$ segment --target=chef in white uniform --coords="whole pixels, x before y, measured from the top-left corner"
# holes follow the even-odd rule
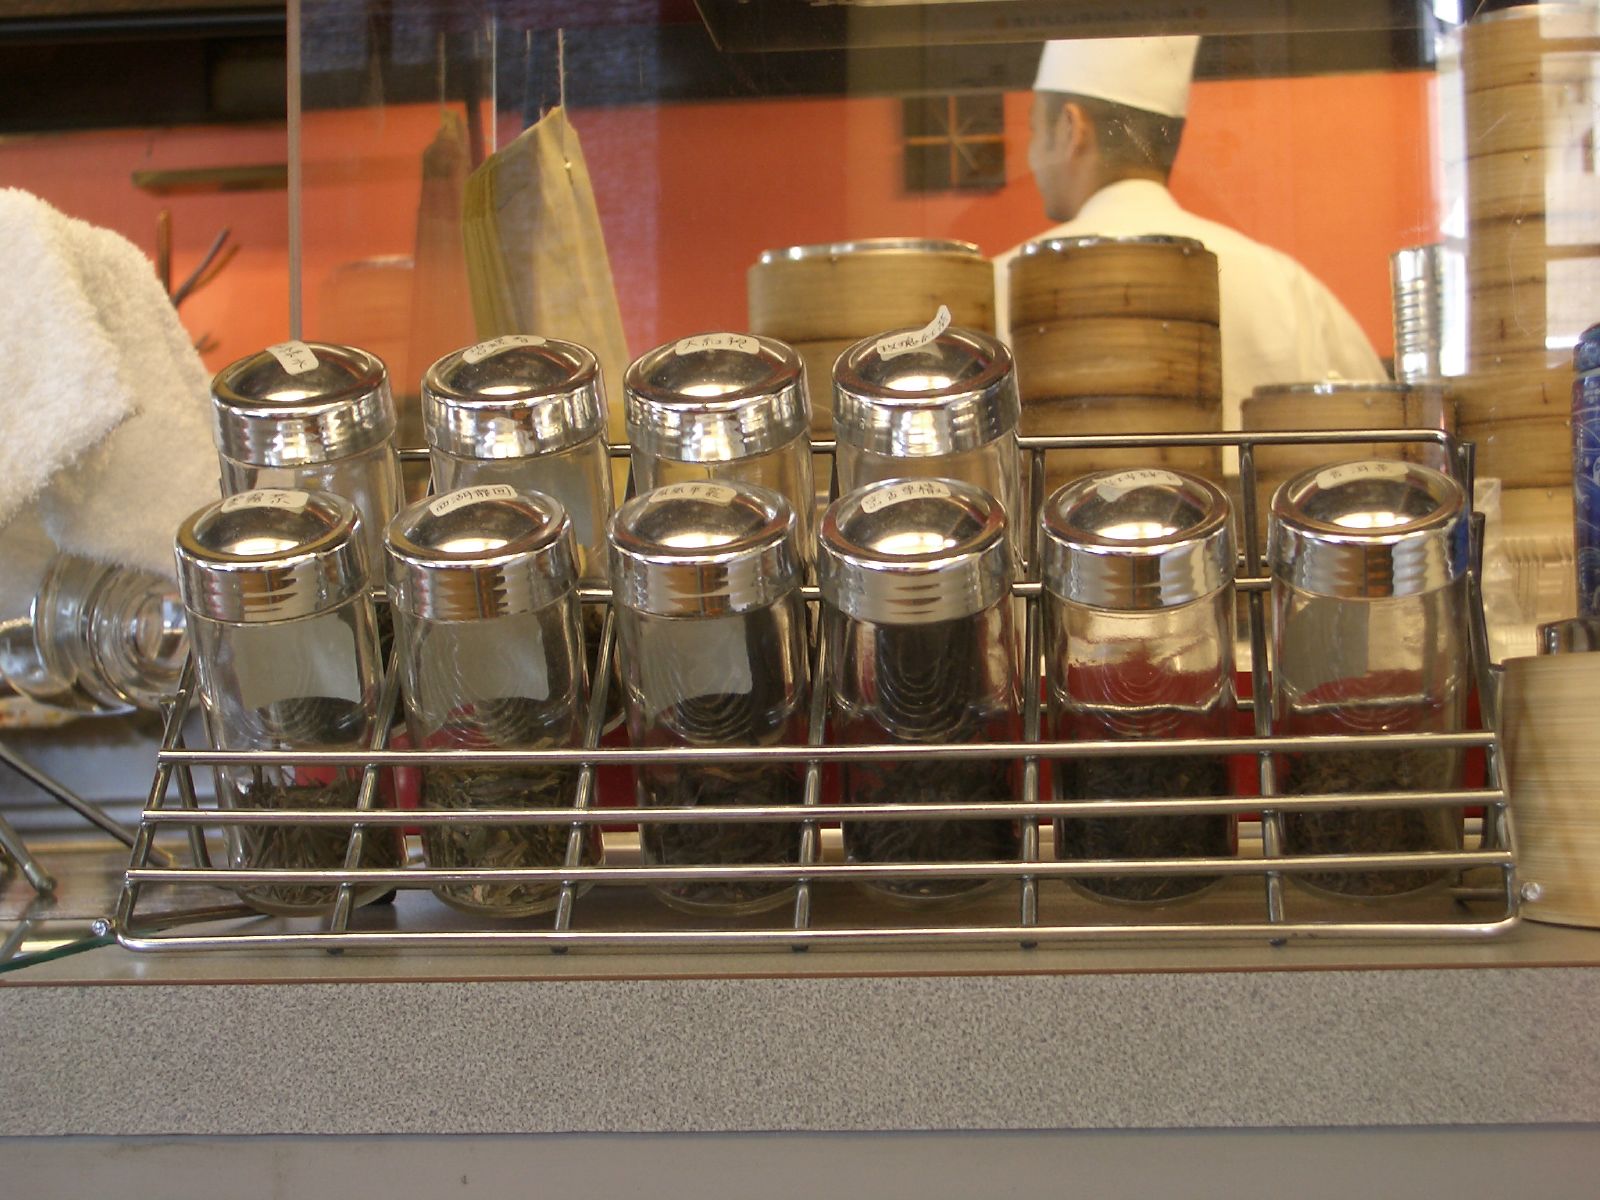
[[[1049,218],[1063,222],[1037,237],[1172,235],[1197,239],[1218,256],[1225,425],[1239,428],[1239,401],[1260,384],[1314,381],[1333,375],[1362,380],[1386,378],[1382,364],[1357,322],[1329,290],[1295,260],[1224,225],[1191,214],[1178,205],[1166,186],[1183,128],[1198,37],[1061,40],[1047,43],[1036,76],[1029,161]],[[997,258],[998,328],[1009,337],[1009,265],[1019,246]]]

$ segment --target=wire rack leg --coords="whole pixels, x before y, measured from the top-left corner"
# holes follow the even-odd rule
[[[4,817],[0,815],[0,848],[16,862],[31,887],[41,895],[53,895],[56,887],[55,879],[30,852],[15,829]]]
[[[134,845],[135,833],[113,819],[96,805],[82,798],[64,784],[24,760],[4,744],[0,742],[0,763],[96,827],[130,848]]]

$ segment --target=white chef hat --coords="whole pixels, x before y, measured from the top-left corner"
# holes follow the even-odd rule
[[[1194,64],[1199,38],[1192,36],[1060,40],[1045,43],[1034,87],[1040,90],[1087,96],[1171,117],[1183,117],[1186,113]]]

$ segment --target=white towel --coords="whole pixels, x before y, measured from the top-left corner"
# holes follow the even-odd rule
[[[66,216],[27,192],[9,188],[0,191],[0,359],[0,527],[32,508],[59,549],[173,576],[172,538],[181,519],[218,494],[218,464],[209,433],[208,375],[144,253],[120,235]]]

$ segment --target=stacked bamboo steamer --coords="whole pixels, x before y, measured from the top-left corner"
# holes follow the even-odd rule
[[[1600,184],[1591,167],[1598,122],[1594,82],[1600,63],[1600,16],[1592,5],[1536,4],[1495,11],[1466,25],[1462,46],[1468,216],[1467,265],[1469,320],[1466,375],[1454,381],[1463,437],[1478,444],[1478,471],[1513,488],[1551,488],[1570,484],[1570,353],[1564,348],[1600,311]]]
[[[763,252],[747,274],[749,331],[779,339],[795,347],[805,364],[812,412],[812,437],[832,439],[832,370],[837,357],[855,341],[894,329],[924,325],[942,304],[950,310],[952,324],[992,334],[995,329],[994,267],[974,244],[956,241],[901,238],[887,238],[791,247]]]
[[[1241,405],[1241,428],[1250,431],[1436,429],[1452,432],[1455,426],[1454,405],[1441,385],[1331,380],[1319,382],[1260,386]],[[1300,472],[1330,463],[1369,458],[1402,460],[1445,468],[1442,446],[1419,442],[1338,443],[1315,445],[1257,446],[1252,453],[1256,479],[1256,508],[1259,531],[1263,533],[1271,498],[1278,485]]]
[[[1196,240],[1174,237],[1044,239],[1024,246],[1010,267],[1011,340],[1023,406],[1022,432],[1035,435],[1197,433],[1221,431],[1223,424],[1219,289],[1216,256]],[[1047,460],[1047,489],[1090,471],[1140,466],[1166,466],[1222,481],[1220,449],[1213,447],[1165,447],[1157,449],[1105,449],[1052,453]]]

